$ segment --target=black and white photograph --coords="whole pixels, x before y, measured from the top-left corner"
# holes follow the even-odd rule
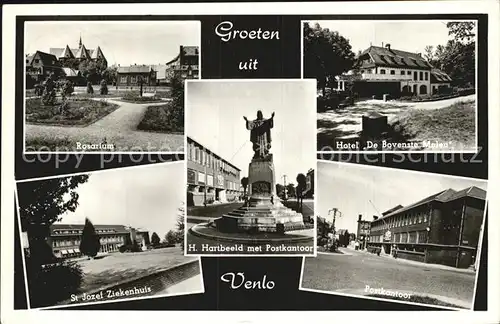
[[[184,152],[184,80],[200,78],[200,44],[201,34],[199,21],[145,21],[46,21],[26,22],[24,27],[25,77],[25,153],[48,152],[94,152]]]
[[[461,177],[332,162],[318,162],[318,197],[317,242],[318,256],[314,258],[304,258],[301,278],[300,289],[309,291],[375,299],[384,299],[401,303],[424,304],[429,306],[453,309],[471,309],[474,304],[476,279],[479,263],[480,247],[487,203],[487,181]]]
[[[200,258],[184,256],[184,225],[185,195],[182,189],[185,182],[183,162],[173,162],[159,164],[17,182],[17,192],[27,293],[30,308],[51,308],[93,303],[194,294],[204,292]]]
[[[476,79],[477,61],[476,57],[477,21],[417,20],[330,20],[303,21],[303,78],[317,78],[317,151],[430,152],[462,152],[472,153],[477,151],[477,116]]]
[[[189,80],[186,84],[187,184],[186,255],[256,255],[260,256],[315,255],[314,204],[315,132],[315,80],[246,80]]]

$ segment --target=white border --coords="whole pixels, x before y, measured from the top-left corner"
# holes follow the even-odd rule
[[[343,154],[356,153],[371,154],[375,153],[402,154],[431,154],[435,153],[439,154],[464,153],[471,153],[473,154],[481,152],[478,146],[478,113],[479,109],[478,104],[478,53],[479,31],[479,20],[449,19],[443,18],[430,20],[420,19],[400,19],[388,20],[366,19],[355,17],[357,18],[349,20],[343,19],[333,19],[329,20],[325,19],[311,20],[300,20],[300,26],[301,60],[301,78],[304,78],[304,27],[303,29],[304,23],[313,21],[321,24],[321,22],[336,22],[371,21],[375,23],[390,22],[414,22],[437,21],[469,22],[474,22],[476,30],[475,43],[475,105],[475,150],[444,150],[440,151],[432,150],[413,151],[383,150],[375,151],[369,150],[365,151],[347,150],[344,151],[335,149],[331,151],[321,151],[316,148],[318,153],[325,154]],[[486,48],[484,51],[489,52]]]
[[[185,223],[185,240],[184,253],[186,256],[213,257],[317,257],[317,242],[316,238],[317,234],[317,224],[316,217],[317,199],[316,201],[317,193],[316,189],[317,183],[317,169],[314,169],[315,175],[315,192],[313,217],[314,221],[313,250],[313,254],[304,254],[300,253],[296,254],[229,254],[189,254],[187,251],[188,240],[187,242],[187,232],[189,231],[187,219],[187,205],[186,203]],[[305,84],[315,82],[317,81],[313,79],[261,79],[253,78],[251,79],[210,79],[186,80],[185,87],[185,115],[189,116],[188,112],[189,108],[187,104],[188,92],[188,83],[195,83],[241,83],[278,82],[276,83],[283,82],[283,83],[290,82],[303,83]],[[185,168],[186,184],[187,182],[187,164],[188,160],[187,149],[187,137],[191,137],[188,134],[188,116],[185,120],[185,150],[186,152],[184,161],[185,161]],[[314,100],[311,109],[316,107],[316,95],[312,99]],[[314,147],[317,147],[317,137],[314,136],[315,140]],[[186,201],[187,203],[187,190],[186,192]],[[312,153],[316,154],[315,149]]]
[[[138,300],[162,298],[186,295],[200,294],[205,292],[203,274],[203,269],[201,261],[201,258],[198,258],[198,262],[200,270],[200,281],[201,289],[188,292],[184,292],[169,294],[146,296],[141,297],[123,298],[92,302],[76,303],[61,305],[57,305],[42,307],[31,308],[28,280],[28,275],[26,267],[26,262],[24,248],[21,241],[22,258],[24,274],[27,304],[29,309],[55,309],[76,307],[90,305],[104,304]],[[82,175],[90,175],[95,173],[112,172],[116,172],[125,171],[148,167],[167,167],[174,163],[182,163],[185,161],[173,161],[175,162],[154,163],[152,164],[110,169],[104,170],[99,170],[62,175],[44,177],[24,180],[18,180],[16,183],[15,193],[18,227],[19,235],[22,242],[21,220],[19,202],[18,196],[17,183],[31,182],[36,181],[60,178],[64,177]],[[195,259],[196,259],[196,256],[188,256]]]
[[[437,178],[441,177],[443,178],[464,179],[481,182],[485,183],[487,187],[485,203],[483,214],[482,228],[479,234],[478,245],[476,251],[476,260],[480,265],[481,250],[488,205],[489,189],[489,180],[466,177],[446,175],[442,174],[427,172],[393,168],[367,165],[359,164],[330,161],[318,161],[318,169],[320,164],[331,165],[336,165],[342,168],[363,168],[372,170],[374,172],[380,171],[380,169],[384,169],[386,171],[403,172],[423,175]],[[473,296],[470,309],[465,309],[443,306],[438,306],[429,304],[401,301],[397,300],[353,294],[309,288],[305,288],[302,286],[304,269],[306,263],[305,258],[303,258],[299,282],[299,290],[324,294],[336,295],[366,299],[377,300],[387,302],[391,302],[403,304],[425,306],[442,309],[446,309],[462,311],[470,311],[474,309],[475,300],[476,298],[479,269],[476,269],[474,283]],[[450,269],[454,269],[451,266]]]
[[[185,154],[185,147],[183,151],[102,151],[57,151],[53,152],[45,151],[26,151],[26,101],[26,61],[23,59],[23,154],[28,155],[33,155],[46,154],[50,155],[57,154],[108,154],[112,155],[125,154],[173,154],[171,155]],[[39,21],[35,20],[25,20],[23,27],[24,36],[23,51],[23,55],[25,55],[26,39],[26,25],[31,22],[39,23],[46,22],[70,23],[75,22],[84,22],[89,24],[106,22],[110,23],[115,22],[119,23],[124,22],[135,23],[148,21],[148,19],[144,20],[140,20],[136,19],[132,20],[82,20],[65,20],[54,19],[50,20]],[[198,79],[201,79],[201,46],[202,39],[201,20],[153,20],[149,19],[149,21],[156,22],[162,22],[166,23],[171,22],[186,23],[197,23],[199,35],[198,44]],[[184,120],[186,120],[186,114],[184,109]],[[106,16],[113,18],[113,16],[107,14]],[[53,18],[57,18],[59,16],[52,16]],[[183,136],[185,136],[185,128],[184,132]],[[49,127],[52,125],[45,125]]]
[[[322,15],[326,12],[338,14],[426,14],[459,13],[468,14],[472,12],[488,14],[488,49],[489,83],[488,102],[490,107],[498,106],[499,92],[491,90],[500,88],[498,75],[500,75],[498,33],[500,26],[500,13],[497,1],[450,1],[427,1],[343,2],[333,3],[323,2],[279,3],[206,3],[202,5],[195,3],[181,4],[177,3],[165,4],[87,4],[7,5],[3,6],[2,33],[2,79],[10,82],[2,82],[2,163],[2,192],[10,193],[14,192],[14,132],[15,104],[14,97],[15,87],[11,80],[15,80],[15,41],[16,15],[66,15],[70,14],[93,15],[104,12],[110,12],[116,15],[149,15],[153,14],[176,15],[230,15],[235,14]],[[118,311],[64,311],[42,312],[26,310],[14,310],[14,286],[12,278],[14,267],[13,236],[8,230],[4,230],[0,246],[2,254],[1,291],[2,320],[6,323],[71,323],[108,322],[113,323],[118,320],[131,323],[157,320],[160,314],[156,311],[129,311],[123,315]],[[237,316],[247,323],[278,323],[286,320],[291,323],[308,323],[311,319],[329,321],[333,318],[340,320],[351,320],[361,314],[356,311],[345,311],[333,313],[326,311],[309,311],[305,312],[287,311],[246,312],[178,311],[165,314],[172,320],[185,321],[187,315],[191,320],[216,321],[220,324],[234,323]],[[455,323],[497,323],[500,318],[500,311],[493,306],[500,303],[500,292],[496,289],[488,289],[487,296],[490,307],[488,311],[476,312],[454,312],[432,311],[421,312],[395,311],[389,314],[378,311],[363,311],[367,318],[382,318],[385,324],[417,321],[430,323],[448,321]],[[498,151],[500,134],[498,123],[500,116],[498,109],[490,109],[488,114],[489,126],[489,163],[490,191],[492,197],[498,197],[500,193],[498,182],[500,178],[500,151]],[[488,264],[488,282],[491,287],[500,287],[498,268],[500,261],[498,250],[500,246],[500,236],[493,235],[489,237]],[[2,197],[2,227],[9,229],[14,228],[14,218],[7,215],[12,215],[12,196],[5,193]],[[491,216],[500,213],[498,202],[493,199],[489,206]],[[490,216],[490,229],[500,224],[498,219]]]

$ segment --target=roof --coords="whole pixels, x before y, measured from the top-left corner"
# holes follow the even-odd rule
[[[382,215],[386,215],[391,213],[395,211],[401,209],[399,208],[403,208],[403,206],[402,205],[398,205],[382,213]]]
[[[131,66],[119,66],[117,69],[117,73],[147,73],[151,72],[152,68],[151,66],[147,65],[133,65]]]
[[[111,230],[111,232],[116,233],[127,233],[130,231],[130,227],[122,225],[99,225],[93,224],[94,228],[97,230]],[[83,224],[52,224],[50,227],[51,233],[56,230],[83,230],[83,229],[85,225]],[[147,232],[144,230],[140,229],[136,229],[136,231],[143,232]]]
[[[438,83],[442,82],[447,83],[451,81],[452,81],[451,77],[444,72],[438,69],[432,69],[431,72],[431,83]]]
[[[62,68],[64,72],[67,77],[74,77],[79,76],[79,71],[76,70],[71,68],[64,67]]]
[[[371,58],[371,62],[364,61],[360,68],[367,67],[381,66],[396,67],[420,69],[431,69],[432,67],[422,56],[416,53],[408,52],[385,47],[371,46],[361,53],[358,58],[362,58],[368,56]]]
[[[97,59],[99,57],[104,57],[102,51],[98,45],[97,49],[93,50],[87,50],[89,53],[91,58],[93,59]]]
[[[472,186],[459,191],[456,191],[450,188],[437,193],[423,199],[417,202],[396,210],[390,213],[386,214],[382,217],[374,221],[387,218],[394,215],[407,211],[419,206],[435,201],[446,203],[458,199],[466,197],[470,197],[482,200],[486,200],[486,191],[482,189],[475,186]]]
[[[181,48],[183,55],[192,56],[200,55],[199,54],[199,50],[198,46],[181,46]]]

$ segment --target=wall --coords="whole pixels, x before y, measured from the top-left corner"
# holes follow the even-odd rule
[[[479,237],[484,218],[484,210],[485,202],[468,196],[465,202],[466,204],[465,214],[462,233],[462,240],[460,243],[460,245],[468,246],[476,248],[478,247]]]

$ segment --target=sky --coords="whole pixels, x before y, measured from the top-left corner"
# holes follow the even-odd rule
[[[413,172],[380,167],[369,167],[345,164],[318,162],[317,188],[318,194],[317,201],[318,205],[316,213],[332,222],[332,215],[328,216],[328,210],[335,207],[339,209],[343,216],[336,218],[336,229],[345,229],[356,234],[358,214],[363,214],[363,220],[373,220],[373,216],[386,211],[398,205],[407,206],[431,195],[447,189],[461,190],[473,185],[486,190],[486,181],[482,181],[468,178],[452,177],[420,172]],[[370,200],[376,208],[371,205]]]
[[[70,48],[78,48],[79,36],[87,49],[94,49],[100,46],[103,53],[107,60],[109,65],[118,64],[122,65],[143,64],[164,64],[179,55],[179,45],[200,46],[200,21],[75,21],[45,22],[26,22],[25,27],[25,54],[31,54],[38,50],[49,53],[49,48],[63,48],[68,44]]]
[[[357,54],[359,50],[363,51],[371,45],[376,46],[384,46],[388,43],[391,44],[391,48],[416,53],[425,53],[425,47],[429,45],[435,48],[438,45],[446,45],[447,41],[453,37],[448,35],[447,21],[443,20],[424,20],[402,21],[381,21],[359,20],[342,21],[338,20],[330,21],[309,21],[310,24],[319,23],[321,27],[328,28],[332,31],[338,31],[338,33],[348,39],[354,53]]]
[[[270,151],[273,155],[276,181],[283,184],[283,175],[287,175],[287,183],[296,183],[296,177],[298,173],[306,174],[309,169],[316,167],[316,135],[315,82],[311,80],[243,81],[238,82],[234,81],[192,82],[187,82],[186,117],[186,134],[195,140],[242,170],[240,174],[240,178],[248,176],[248,166],[254,154],[250,140],[250,131],[246,129],[244,115],[250,120],[256,119],[257,110],[261,110],[265,119],[271,117],[272,112],[275,112],[274,127],[271,131],[272,146]]]
[[[163,163],[147,166],[133,167],[92,173],[86,183],[80,185],[76,190],[80,197],[77,209],[62,216],[61,224],[84,224],[86,216],[90,219],[93,224],[110,225],[125,225],[148,230],[150,235],[156,231],[161,238],[171,229],[176,231],[177,210],[185,200],[185,175],[183,163]]]

